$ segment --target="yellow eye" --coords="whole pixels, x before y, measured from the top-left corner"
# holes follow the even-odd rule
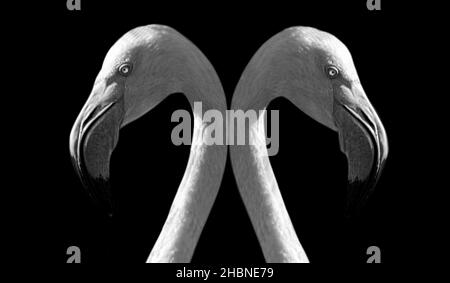
[[[336,78],[339,75],[339,71],[337,67],[333,66],[328,66],[326,69],[326,73],[329,78],[332,79]]]
[[[131,73],[132,69],[132,65],[129,63],[125,63],[121,65],[120,66],[118,69],[119,73],[123,76],[127,76]]]

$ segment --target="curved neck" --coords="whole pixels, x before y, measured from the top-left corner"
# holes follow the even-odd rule
[[[296,234],[284,203],[274,174],[270,162],[266,146],[266,138],[264,124],[265,114],[261,114],[254,123],[250,123],[246,136],[249,135],[249,144],[243,145],[237,145],[230,147],[230,155],[237,184],[253,226],[258,238],[267,262],[308,262],[308,259],[304,251]],[[270,96],[265,96],[251,107],[247,107],[246,111],[250,109],[258,111],[265,108],[271,99]],[[234,109],[240,109],[235,104]]]
[[[202,121],[203,113],[194,112],[194,126],[190,154],[186,170],[171,207],[169,214],[161,232],[147,260],[148,263],[153,262],[190,262],[194,252],[195,248],[218,192],[225,167],[227,151],[226,145],[207,145],[207,139],[210,135],[206,123]],[[225,106],[223,105],[219,109],[225,114]]]
[[[224,115],[226,107],[225,96],[219,79],[213,67],[200,50],[179,34],[174,31],[160,44],[170,51],[166,52],[174,56],[168,61],[164,60],[158,64],[154,64],[159,71],[158,75],[164,79],[159,92],[163,98],[172,93],[180,92],[186,95],[194,111],[194,123],[191,147],[188,163],[183,177],[162,230],[146,262],[190,262],[200,235],[214,202],[220,186],[222,177],[225,167],[227,149],[226,145],[207,145],[208,131],[207,124],[203,122],[203,112],[210,109],[217,109]],[[197,113],[194,107],[195,102],[202,102],[202,113]]]

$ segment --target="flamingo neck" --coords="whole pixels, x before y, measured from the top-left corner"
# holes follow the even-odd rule
[[[148,263],[153,262],[190,262],[200,235],[216,197],[221,183],[221,180],[225,165],[227,149],[225,145],[208,145],[205,143],[207,131],[206,125],[202,120],[201,113],[194,113],[194,126],[191,149],[186,170],[171,207],[168,216],[161,232],[147,260]]]
[[[249,143],[245,145],[233,146],[230,150],[234,173],[236,177],[237,184],[263,251],[266,262],[308,262],[308,258],[300,243],[293,226],[284,203],[273,171],[270,162],[266,145],[266,139],[264,123],[265,113],[258,117],[257,121],[249,125],[248,133],[249,139]],[[252,107],[258,114],[260,109],[265,109],[271,98],[268,96],[256,102]]]

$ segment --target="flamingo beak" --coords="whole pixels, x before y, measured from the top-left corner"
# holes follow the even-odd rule
[[[346,217],[358,215],[370,195],[373,191],[382,172],[388,153],[388,144],[385,130],[375,110],[367,98],[360,84],[356,83],[351,89],[345,87],[341,87],[341,91],[346,92],[349,97],[355,98],[352,103],[342,103],[335,100],[333,112],[335,123],[338,129],[340,145],[341,151],[346,155],[348,164],[348,181],[346,211]]]
[[[88,100],[79,115],[72,129],[70,136],[70,152],[73,165],[83,185],[96,204],[106,211],[111,217],[113,210],[109,178],[109,165],[111,155],[118,141],[119,131],[124,115],[122,99],[115,100],[110,97],[117,97],[118,88],[117,85],[106,86],[103,82],[96,85]]]

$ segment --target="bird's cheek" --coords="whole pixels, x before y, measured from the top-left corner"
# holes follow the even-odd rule
[[[124,102],[125,108],[124,106],[125,111],[124,118],[122,126],[123,127],[137,119],[147,112],[145,100],[145,97],[143,97],[142,93],[146,93],[131,88],[126,90],[124,93]]]
[[[130,85],[130,86],[125,85],[123,93],[124,109],[124,117],[122,127],[131,122],[137,119],[139,115],[137,114],[139,108],[142,104],[142,102],[140,98],[140,94],[138,89]]]
[[[335,100],[332,88],[324,90],[324,95],[321,102],[323,115],[325,120],[327,121],[327,125],[330,129],[335,130],[334,119],[333,113]]]

